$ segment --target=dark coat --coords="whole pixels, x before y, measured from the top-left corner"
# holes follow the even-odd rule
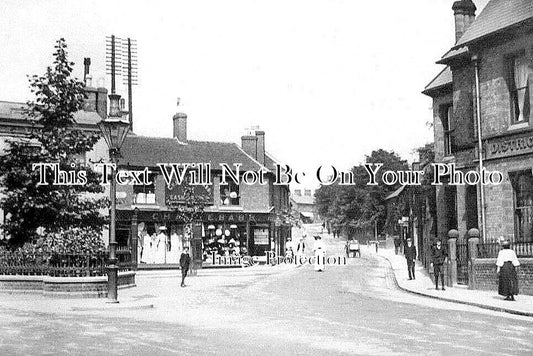
[[[181,269],[186,270],[188,270],[190,266],[191,259],[188,253],[183,252],[180,257],[180,261],[179,261]]]
[[[407,261],[413,261],[416,259],[417,255],[416,247],[413,245],[411,245],[411,247],[406,246],[404,252]]]
[[[435,265],[443,265],[448,255],[443,245],[442,247],[442,244],[440,249],[438,249],[435,245],[432,249],[431,257],[432,259],[432,263]]]

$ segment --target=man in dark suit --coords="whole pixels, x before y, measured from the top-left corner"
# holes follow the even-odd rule
[[[447,253],[442,245],[441,241],[437,239],[435,247],[433,247],[431,256],[432,260],[431,266],[432,265],[434,269],[434,273],[436,288],[438,291],[438,281],[440,276],[441,280],[442,290],[445,290],[444,283],[444,270],[443,266],[447,259]]]
[[[188,253],[190,248],[186,247],[185,247],[182,254],[181,254],[179,263],[181,268],[182,276],[181,287],[185,287],[185,286],[184,282],[188,272],[190,265],[191,259]]]
[[[407,239],[407,245],[404,252],[407,262],[409,280],[415,279],[415,262],[417,255],[416,247],[413,245],[411,239]]]

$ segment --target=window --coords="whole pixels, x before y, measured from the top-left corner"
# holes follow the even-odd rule
[[[510,174],[514,192],[514,208],[515,230],[515,242],[529,242],[533,241],[533,223],[533,176],[531,171],[523,171]]]
[[[133,185],[134,204],[156,204],[155,193],[155,184],[156,174],[150,174],[149,179],[152,183],[148,185]]]
[[[227,181],[228,184],[224,185],[220,184],[220,193],[221,205],[225,205],[227,206],[231,205],[235,206],[240,204],[239,185],[229,178]]]
[[[523,54],[509,58],[509,67],[510,73],[509,77],[510,85],[511,112],[512,122],[514,123],[525,122],[529,121],[530,111],[529,75],[531,71],[529,67],[527,58],[524,54]]]
[[[451,104],[441,106],[441,119],[443,128],[444,136],[444,154],[447,156],[453,154],[452,145],[452,124],[451,126],[452,121],[453,107]]]

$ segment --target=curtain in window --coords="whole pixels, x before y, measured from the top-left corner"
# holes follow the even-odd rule
[[[516,91],[517,101],[518,106],[517,121],[529,120],[530,110],[530,102],[529,87],[528,83],[530,70],[525,56],[516,58],[514,62],[514,79]]]

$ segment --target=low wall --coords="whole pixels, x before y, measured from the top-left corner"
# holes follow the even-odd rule
[[[61,277],[39,276],[15,275],[0,275],[0,292],[17,293],[37,293],[48,297],[91,298],[103,298],[107,297],[107,276],[87,277]],[[135,286],[135,272],[119,272],[118,277],[118,284],[119,288],[129,288]]]
[[[471,289],[491,290],[497,292],[498,288],[498,279],[496,271],[496,258],[488,258],[486,259],[476,259],[472,260]],[[533,295],[533,258],[519,258],[520,266],[517,271],[519,288],[519,294]]]

